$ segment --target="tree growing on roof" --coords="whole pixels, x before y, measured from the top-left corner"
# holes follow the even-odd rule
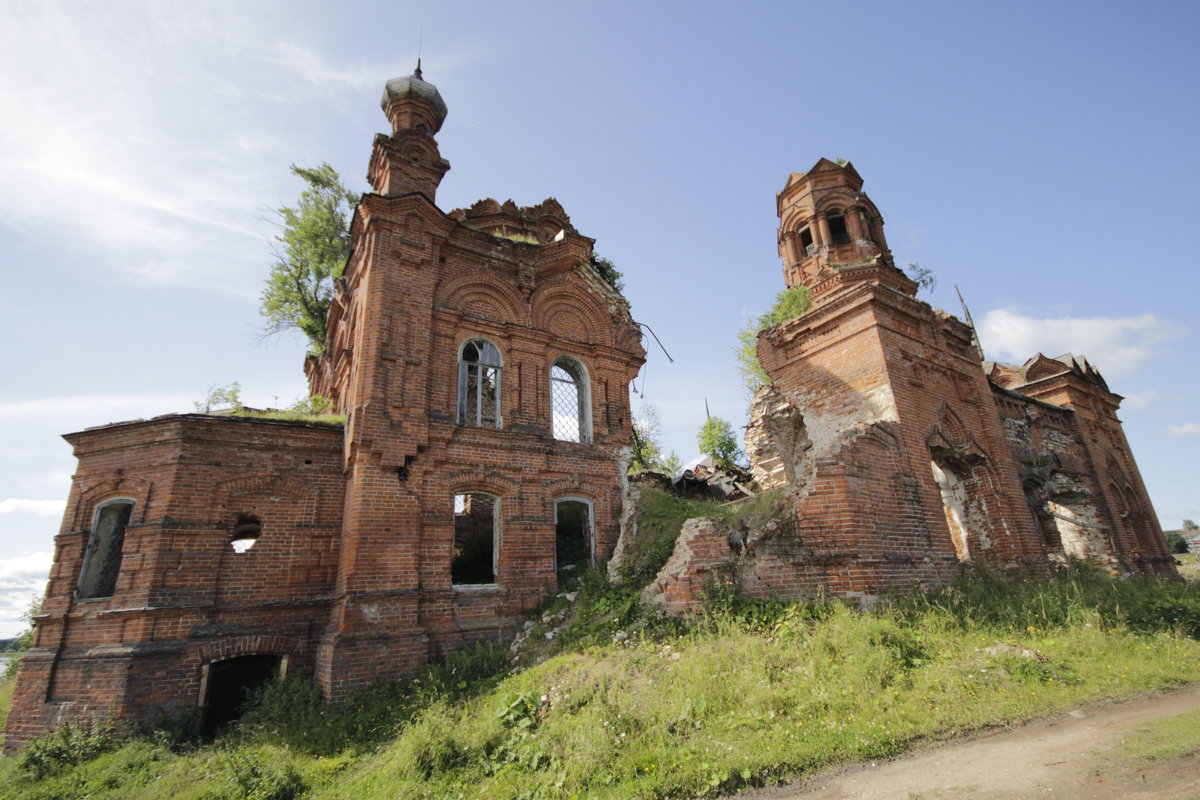
[[[311,349],[319,353],[324,349],[326,334],[326,319],[333,294],[333,281],[342,274],[349,252],[349,234],[350,218],[358,197],[343,185],[337,172],[326,162],[312,169],[291,165],[291,171],[307,183],[295,207],[282,207],[277,210],[282,220],[283,232],[275,238],[280,244],[261,296],[260,312],[264,319],[264,334],[271,335],[290,330],[297,330],[305,336]]]
[[[719,417],[713,416],[706,421],[697,434],[697,443],[701,453],[712,456],[717,467],[726,470],[736,469],[736,461],[743,453],[738,445],[732,426],[729,422]]]
[[[808,310],[811,302],[808,290],[800,285],[781,292],[777,295],[771,309],[763,315],[751,319],[737,334],[737,344],[734,349],[739,374],[746,389],[748,398],[752,398],[757,390],[763,386],[770,384],[770,380],[760,364],[757,353],[758,336],[761,331],[801,315]]]

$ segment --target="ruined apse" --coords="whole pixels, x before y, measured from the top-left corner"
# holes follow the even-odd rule
[[[771,382],[755,395],[745,442],[758,486],[786,492],[791,513],[765,531],[737,532],[702,523],[685,528],[673,557],[646,595],[672,614],[699,609],[705,585],[715,575],[734,578],[747,595],[765,598],[810,597],[824,590],[868,604],[882,593],[945,583],[970,563],[1040,575],[1072,559],[1088,560],[1112,572],[1175,576],[1175,568],[1117,414],[1120,399],[1083,355],[1035,356],[1022,366],[983,362],[970,326],[916,298],[917,285],[895,266],[879,211],[862,189],[863,181],[853,166],[821,159],[806,173],[793,173],[777,196],[778,240],[785,286],[806,288],[812,301],[805,314],[760,333],[756,352]]]
[[[375,136],[367,174],[371,187],[353,213],[350,255],[329,310],[327,346],[304,363],[312,392],[332,399],[345,425],[187,413],[107,425],[67,435],[78,461],[33,645],[22,661],[5,741],[10,750],[63,720],[108,717],[119,720],[193,715],[202,732],[213,733],[237,714],[243,691],[282,674],[313,677],[331,699],[374,681],[412,673],[429,659],[477,640],[502,636],[574,570],[610,556],[618,536],[631,432],[628,385],[644,360],[641,336],[623,296],[592,267],[593,246],[554,198],[529,207],[483,199],[470,208],[444,212],[436,205],[436,190],[449,167],[434,138],[448,115],[443,97],[419,72],[388,82],[381,103],[392,132]]]

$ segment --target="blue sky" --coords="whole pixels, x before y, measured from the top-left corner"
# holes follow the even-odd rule
[[[453,167],[439,190],[446,211],[488,196],[530,205],[552,195],[623,272],[635,317],[654,328],[675,358],[669,365],[654,345],[639,388],[658,410],[667,446],[689,457],[705,406],[740,425],[746,410],[730,351],[737,328],[766,309],[783,282],[775,244],[774,196],[791,171],[804,171],[821,156],[850,158],[882,213],[897,262],[919,261],[940,279],[930,303],[957,311],[956,283],[970,303],[989,357],[1020,362],[1037,351],[1086,353],[1125,400],[1122,418],[1160,518],[1168,528],[1200,516],[1196,453],[1200,440],[1200,382],[1197,378],[1197,146],[1200,9],[1195,3],[1017,2],[568,3],[38,2],[2,0],[0,9],[0,254],[6,290],[0,295],[0,328],[10,345],[0,393],[0,637],[19,629],[17,615],[43,584],[74,462],[60,434],[96,424],[190,409],[213,386],[240,380],[250,405],[287,404],[305,391],[299,340],[258,341],[257,297],[270,261],[271,209],[292,201],[301,189],[287,165],[329,162],[362,190],[373,133],[387,129],[377,103],[386,79],[411,72],[421,40],[426,78],[438,85],[451,111],[438,141]]]

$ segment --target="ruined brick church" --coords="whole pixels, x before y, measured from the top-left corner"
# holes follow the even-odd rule
[[[644,361],[641,333],[624,298],[593,266],[592,245],[553,198],[531,208],[488,200],[446,214],[434,202],[448,165],[434,139],[448,113],[443,98],[418,72],[387,83],[382,103],[393,133],[375,137],[368,175],[372,188],[353,213],[350,256],[329,310],[327,347],[304,363],[312,394],[331,398],[345,425],[185,413],[108,425],[67,435],[78,461],[33,646],[22,660],[4,743],[9,750],[65,719],[193,714],[210,732],[228,720],[245,688],[277,674],[313,676],[332,699],[376,680],[409,674],[440,653],[507,633],[573,569],[611,557],[629,515],[625,479],[631,436],[629,385]],[[755,596],[799,597],[822,589],[862,597],[950,579],[970,560],[1040,572],[1067,556],[1091,559],[1115,570],[1171,575],[1173,566],[1116,414],[1119,399],[1082,357],[1036,358],[1022,368],[981,363],[968,326],[914,298],[916,285],[892,265],[881,220],[853,167],[821,160],[806,174],[792,174],[778,200],[785,282],[810,288],[812,309],[760,336],[759,357],[774,383],[757,397],[747,441],[759,485],[791,487],[795,524],[740,544],[744,589]],[[653,588],[654,599],[672,613],[695,607],[706,575],[735,557],[728,535],[692,525]]]

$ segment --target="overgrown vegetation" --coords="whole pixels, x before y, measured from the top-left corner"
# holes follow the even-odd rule
[[[682,463],[675,451],[664,453],[661,441],[661,423],[656,408],[648,402],[643,402],[640,412],[633,419],[632,453],[628,471],[632,473],[647,470],[658,472],[670,476],[678,475],[682,470]]]
[[[287,409],[255,409],[247,407],[241,402],[239,382],[235,381],[226,386],[211,386],[204,401],[192,403],[198,413],[224,413],[233,416],[289,421],[316,422],[341,426],[346,420],[345,415],[334,413],[333,402],[328,398],[318,395],[299,398]]]
[[[746,389],[748,397],[752,397],[757,390],[771,382],[758,359],[757,350],[758,335],[762,331],[801,315],[808,310],[811,304],[811,299],[807,288],[797,286],[778,293],[770,310],[761,316],[752,319],[737,333],[737,344],[734,349],[739,374]]]
[[[292,330],[302,333],[312,350],[319,353],[325,349],[326,320],[333,294],[333,281],[343,273],[349,253],[350,219],[359,196],[342,184],[340,176],[327,162],[312,169],[291,164],[291,172],[305,181],[306,186],[294,207],[285,206],[276,210],[281,220],[282,232],[275,238],[280,244],[260,298],[265,334],[270,335]]]
[[[604,281],[613,289],[617,292],[621,294],[624,285],[623,280],[624,274],[616,268],[612,261],[599,255],[593,254],[589,262],[591,266]]]
[[[725,419],[715,416],[710,416],[701,427],[697,434],[697,445],[701,453],[712,457],[717,467],[724,470],[732,470],[737,468],[736,461],[743,454],[738,444],[731,424]]]
[[[829,599],[805,603],[750,601],[731,593],[715,599],[706,616],[686,622],[658,617],[640,603],[640,591],[668,559],[683,520],[693,516],[723,516],[732,525],[754,525],[778,513],[779,496],[768,495],[741,506],[686,500],[645,488],[632,555],[613,584],[602,569],[590,570],[531,617],[516,649],[482,648],[458,656],[410,681],[380,686],[340,704],[323,704],[313,683],[291,679],[264,687],[242,723],[216,745],[173,748],[162,736],[116,738],[97,755],[70,746],[42,773],[14,758],[0,759],[0,782],[13,798],[297,798],[682,798],[715,796],[800,775],[831,763],[883,757],[919,743],[1061,710],[1080,703],[1200,682],[1200,584],[1134,578],[1122,582],[1080,565],[1043,581],[976,571],[937,591],[896,598],[865,614]],[[53,733],[35,747],[52,754]]]

